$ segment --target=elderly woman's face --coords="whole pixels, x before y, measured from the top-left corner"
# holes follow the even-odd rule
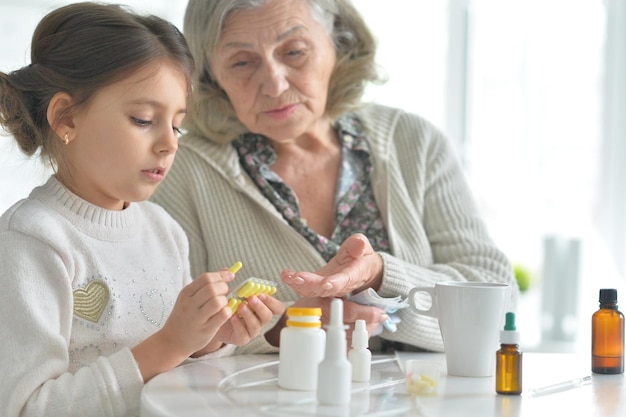
[[[324,117],[329,82],[336,60],[334,45],[326,29],[313,18],[306,1],[280,0],[271,0],[259,8],[234,12],[226,21],[217,50],[212,57],[212,69],[219,84],[226,92],[240,120],[250,131],[262,134],[276,141],[288,140],[323,129],[328,127],[328,122]]]

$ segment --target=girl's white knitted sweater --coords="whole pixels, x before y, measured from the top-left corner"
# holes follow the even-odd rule
[[[134,203],[121,211],[106,210],[85,202],[65,188],[52,176],[46,184],[33,190],[29,197],[17,203],[4,213],[0,220],[0,316],[3,320],[0,330],[0,413],[3,417],[30,416],[136,416],[139,412],[140,392],[143,386],[142,377],[130,349],[160,328],[170,313],[180,289],[191,280],[188,263],[188,244],[183,230],[163,209],[150,202]]]

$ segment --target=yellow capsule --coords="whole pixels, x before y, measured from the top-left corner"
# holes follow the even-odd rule
[[[237,310],[242,301],[239,299],[235,298],[231,298],[228,302],[228,306],[234,314]]]
[[[240,270],[243,265],[242,263],[243,262],[237,261],[229,268],[228,268],[231,273],[235,274]]]
[[[246,295],[251,289],[254,284],[254,283],[248,280],[239,286],[239,287],[236,291],[236,295],[239,297],[245,297],[245,293]]]
[[[254,282],[250,281],[237,291],[237,295],[242,298],[245,298],[253,294],[258,290],[259,284],[258,284]]]

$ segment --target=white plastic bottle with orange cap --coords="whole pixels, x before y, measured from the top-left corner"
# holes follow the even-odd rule
[[[288,320],[285,327],[281,330],[280,339],[278,383],[281,388],[294,390],[313,391],[317,389],[318,375],[318,366],[324,357],[326,336],[321,327],[321,316],[322,312],[320,308],[298,308],[292,307],[287,309]]]

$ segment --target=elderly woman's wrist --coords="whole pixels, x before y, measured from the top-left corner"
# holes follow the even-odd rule
[[[384,270],[384,262],[382,256],[377,252],[372,256],[375,256],[377,261],[374,268],[375,272],[374,276],[370,282],[368,287],[373,289],[376,291],[380,290],[383,282]]]

